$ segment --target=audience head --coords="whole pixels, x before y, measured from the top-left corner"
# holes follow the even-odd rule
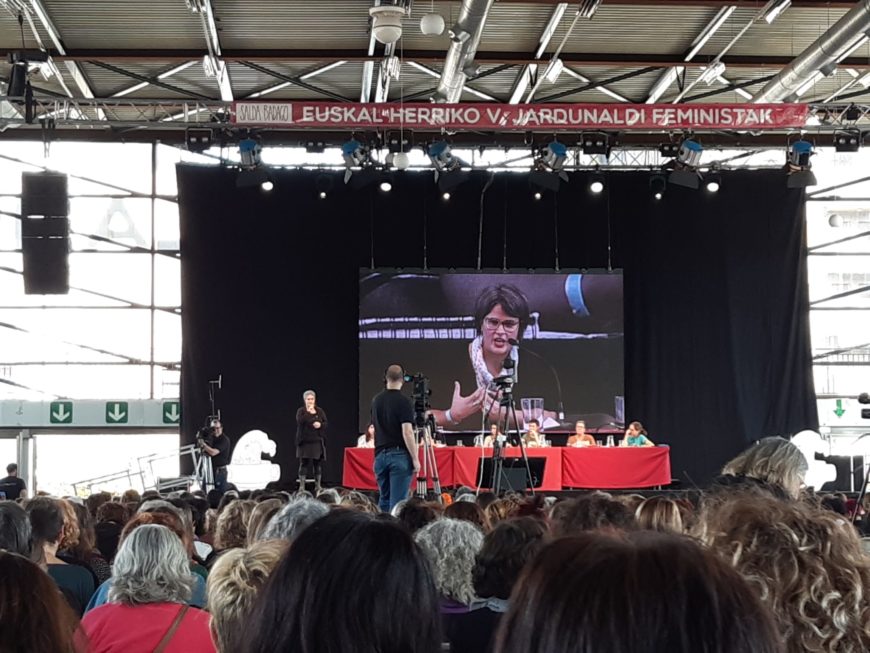
[[[553,508],[552,515],[554,534],[558,536],[571,535],[586,531],[597,530],[614,531],[629,530],[635,528],[636,524],[633,513],[625,505],[602,493],[594,492],[575,499],[570,499],[559,503]]]
[[[255,504],[249,500],[238,500],[231,503],[219,514],[216,525],[215,538],[215,549],[222,550],[246,547],[248,523]]]
[[[284,504],[280,499],[273,498],[264,500],[258,503],[253,507],[248,522],[246,538],[247,545],[250,546],[259,540],[261,534],[275,514],[280,511]]]
[[[375,503],[365,495],[357,491],[351,491],[341,498],[340,505],[375,515],[379,513],[379,509]]]
[[[59,549],[70,551],[76,548],[79,544],[81,533],[78,519],[73,502],[66,499],[56,499],[62,510],[64,521],[61,537],[59,544]]]
[[[128,489],[122,494],[121,499],[121,503],[139,503],[145,498],[144,495],[140,496],[139,492],[133,489]]]
[[[174,533],[182,542],[186,541],[183,525],[180,518],[170,512],[142,513],[135,516],[125,525],[120,534],[120,540],[122,541],[138,528],[145,525],[159,525],[164,526]]]
[[[17,476],[18,472],[18,465],[15,463],[11,463],[6,466],[7,475],[10,476]]]
[[[832,512],[803,503],[781,501],[772,496],[756,492],[710,500],[705,504],[696,531],[703,541],[724,559],[730,562],[774,613],[781,634],[788,643],[790,651],[870,651],[870,558],[863,552],[856,532],[847,519]]]
[[[22,556],[11,552],[0,551],[0,640],[0,650],[7,651],[58,653],[82,653],[88,648],[78,628],[77,620],[54,581],[34,563]]]
[[[475,525],[485,533],[490,530],[490,523],[488,517],[476,503],[460,500],[447,507],[444,512],[444,517],[466,521]]]
[[[506,496],[501,498],[497,498],[484,508],[484,510],[492,525],[515,516],[521,502],[519,498],[515,496]]]
[[[111,501],[111,495],[107,492],[96,492],[85,498],[85,505],[92,518],[96,518],[99,508],[103,505]]]
[[[246,549],[231,549],[218,558],[208,577],[208,609],[211,615],[210,630],[217,649],[221,653],[232,653],[242,649],[240,638],[243,634],[255,600],[269,576],[287,549],[289,543],[279,540],[272,540],[257,543]]]
[[[414,499],[404,502],[397,515],[399,522],[404,525],[411,534],[414,534],[429,523],[433,522],[439,518],[439,513],[434,506],[419,499]]]
[[[112,584],[108,595],[109,601],[133,606],[154,603],[185,603],[190,599],[194,582],[189,567],[189,558],[180,538],[167,527],[155,524],[144,524],[134,529],[122,542],[114,560]]]
[[[513,588],[523,569],[544,545],[547,534],[546,524],[538,519],[530,517],[522,517],[500,522],[484,538],[482,546],[476,557],[472,575],[474,591],[477,596],[484,598],[508,599]]]
[[[75,545],[66,547],[67,551],[76,558],[84,561],[93,553],[96,548],[96,537],[93,520],[89,511],[84,505],[76,503],[70,503],[78,523],[79,536]]]
[[[329,508],[324,504],[315,500],[302,497],[289,501],[278,513],[274,515],[260,535],[260,540],[279,539],[293,542],[306,528],[329,512]]]
[[[722,475],[740,478],[747,477],[752,480],[780,489],[793,499],[798,497],[808,469],[807,460],[798,448],[789,441],[779,437],[767,437],[760,440],[726,464],[722,470]]]
[[[617,653],[778,653],[781,649],[769,615],[744,580],[726,564],[685,537],[639,531],[616,537],[590,533],[564,538],[547,545],[526,569],[512,595],[510,610],[503,619],[496,649],[497,653],[597,653],[604,649]]]
[[[343,653],[347,651],[395,653],[437,653],[440,649],[440,626],[436,591],[424,557],[407,532],[396,524],[357,511],[335,510],[310,526],[298,537],[272,574],[256,601],[247,632],[254,633],[244,649],[247,653],[271,653],[278,650],[317,651],[324,653]]]
[[[681,534],[685,531],[680,507],[676,500],[662,496],[654,496],[643,500],[635,511],[635,517],[639,528],[648,530]]]
[[[483,542],[483,533],[478,527],[466,521],[444,518],[431,523],[416,533],[415,539],[431,564],[436,587],[442,597],[466,605],[470,604],[476,597],[472,581],[472,572],[477,554]]]
[[[320,491],[315,498],[326,505],[339,505],[341,501],[341,495],[335,488],[327,488]]]
[[[31,526],[26,513],[24,509],[13,501],[0,501],[0,549],[27,557],[31,557]]]
[[[56,548],[60,541],[64,526],[64,514],[59,501],[50,497],[35,497],[27,502],[25,509],[31,525],[32,553],[37,562],[43,563],[45,559],[45,547],[51,547]]]

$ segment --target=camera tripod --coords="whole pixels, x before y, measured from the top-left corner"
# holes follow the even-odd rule
[[[434,428],[434,418],[430,417],[418,421],[415,430],[415,439],[418,449],[422,444],[422,458],[420,462],[420,469],[417,476],[417,482],[416,495],[422,499],[426,498],[428,491],[428,483],[431,478],[434,493],[438,502],[442,503],[441,492],[441,486],[438,472],[433,440]]]
[[[497,441],[493,442],[491,486],[493,492],[497,497],[502,491],[502,482],[506,480],[504,472],[504,447],[513,440],[518,444],[526,473],[527,486],[531,494],[535,495],[534,484],[524,441],[520,432],[513,395],[513,388],[515,381],[513,374],[497,378],[494,382],[499,391],[490,405],[490,412],[497,398],[499,402],[500,412],[504,412],[502,432],[505,436],[505,442],[501,443]],[[510,370],[514,367],[512,359],[507,358],[504,363],[504,368]],[[515,428],[513,439],[510,431],[511,418]],[[483,414],[488,415],[489,410]]]

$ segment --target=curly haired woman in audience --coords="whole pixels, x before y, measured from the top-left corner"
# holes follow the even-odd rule
[[[240,650],[247,620],[257,596],[290,544],[285,541],[271,540],[257,543],[246,549],[234,549],[228,552],[217,561],[208,579],[208,608],[211,615],[210,631],[217,650],[221,653],[234,653]]]
[[[50,578],[34,563],[19,555],[0,550],[0,642],[0,653],[84,653],[88,650],[86,639],[78,627],[78,620]]]
[[[755,492],[709,500],[704,507],[696,530],[699,537],[724,559],[730,562],[772,610],[789,652],[859,653],[870,650],[870,558],[863,551],[855,530],[843,516],[802,503],[782,501],[768,495]]]
[[[349,510],[335,510],[306,528],[293,543],[272,574],[257,599],[245,632],[250,639],[242,645],[239,653],[273,653],[277,651],[304,651],[308,653],[439,653],[440,641],[436,591],[425,558],[408,533],[397,524],[368,514]]]
[[[497,653],[599,653],[603,651],[641,653],[782,653],[771,616],[744,580],[724,562],[688,538],[646,531],[638,531],[615,537],[592,532],[560,539],[544,547],[523,573],[511,596],[511,605],[500,626],[495,649]]]
[[[475,525],[485,534],[491,530],[491,527],[489,519],[484,512],[476,503],[465,501],[458,501],[447,507],[444,511],[444,517],[466,521]]]
[[[74,545],[64,545],[64,551],[58,556],[73,564],[86,565],[95,576],[97,585],[104,582],[111,576],[111,567],[96,546],[96,535],[92,517],[85,506],[70,502],[71,506],[75,513],[78,525],[78,539]]]
[[[116,557],[108,603],[89,612],[82,621],[82,626],[90,642],[90,653],[149,653],[158,650],[168,653],[211,653],[215,651],[210,635],[208,613],[186,605],[192,594],[194,575],[190,572],[188,555],[180,538],[166,527],[147,523],[135,529],[122,543]]]

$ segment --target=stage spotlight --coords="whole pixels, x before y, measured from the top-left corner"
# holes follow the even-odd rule
[[[239,143],[239,149],[241,161],[241,165],[246,168],[251,168],[258,167],[261,163],[260,157],[262,148],[260,144],[256,139],[248,137],[243,139]]]
[[[716,174],[707,175],[705,187],[707,191],[711,193],[715,193],[719,191],[721,187],[721,177],[717,172]]]
[[[262,190],[267,192],[272,191],[274,187],[274,183],[270,180],[266,179],[268,180],[262,182],[260,186]]]
[[[390,192],[392,189],[392,185],[389,181],[385,181],[380,183],[379,187],[382,192]]]
[[[584,133],[581,138],[581,146],[584,154],[589,155],[603,155],[609,158],[612,147],[608,135],[597,133]]]
[[[205,152],[212,146],[213,140],[213,133],[211,129],[189,128],[185,130],[185,140],[188,151],[199,153]]]
[[[654,174],[649,181],[649,185],[655,199],[659,200],[662,198],[665,191],[667,182],[665,176],[660,174]]]
[[[392,162],[393,166],[399,170],[404,170],[408,168],[410,164],[409,158],[407,153],[399,152],[392,155]]]
[[[535,192],[533,195],[533,197],[536,201],[541,199],[542,198],[542,194],[539,192]]]
[[[449,201],[451,197],[451,194],[448,192],[444,192],[442,195],[442,199],[445,201]]]
[[[321,199],[325,199],[327,198],[327,194],[325,191],[321,191],[319,194],[319,198]]]
[[[342,145],[342,155],[345,165],[344,183],[348,184],[352,179],[351,188],[360,189],[378,180],[378,174],[375,168],[375,162],[372,157],[370,149],[355,139],[351,139]]]
[[[681,143],[676,158],[664,166],[672,170],[668,178],[669,183],[679,186],[694,189],[699,189],[701,177],[698,171],[703,152],[703,148],[700,143],[690,138],[686,138]]]
[[[592,193],[596,194],[600,194],[604,190],[605,186],[605,180],[604,176],[600,174],[597,174],[592,177],[589,185],[589,189]]]
[[[427,153],[435,169],[435,179],[441,192],[446,193],[451,191],[468,179],[469,175],[460,169],[465,164],[462,160],[452,154],[449,144],[442,140],[431,143],[427,149]]]
[[[567,157],[567,147],[563,144],[554,140],[541,150],[539,154],[538,163],[542,166],[555,172],[562,172],[565,161]]]
[[[856,152],[860,149],[862,142],[862,133],[858,130],[843,130],[835,132],[834,138],[835,152],[849,153]]]
[[[785,167],[788,172],[787,188],[804,188],[816,185],[817,181],[811,169],[812,165],[810,159],[814,152],[814,147],[811,142],[804,140],[800,140],[793,143],[790,147],[787,157],[787,162]]]
[[[554,141],[539,150],[535,159],[529,180],[532,187],[550,191],[558,192],[562,181],[568,183],[568,177],[563,168],[567,157],[567,147],[558,141]]]
[[[665,158],[675,158],[678,154],[680,149],[680,145],[676,143],[670,142],[665,143],[661,143],[659,146],[659,151],[661,156]]]

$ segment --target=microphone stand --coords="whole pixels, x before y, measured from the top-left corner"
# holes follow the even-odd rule
[[[513,359],[508,356],[503,363],[504,370],[510,370],[511,374],[496,378],[494,382],[501,390],[500,407],[505,408],[504,419],[504,428],[502,432],[507,438],[507,442],[510,443],[510,420],[513,418],[517,443],[520,449],[525,468],[528,488],[532,496],[535,496],[534,483],[524,442],[520,432],[513,394],[513,387],[515,383],[516,368]],[[504,452],[494,442],[493,459],[493,491],[497,497],[501,489],[501,482],[503,475]]]
[[[517,340],[509,337],[508,341],[511,345],[535,357],[543,362],[551,372],[556,383],[558,399],[558,416],[560,421],[565,420],[562,391],[559,376],[553,365],[545,358],[533,350],[527,348],[525,345],[521,346]]]

